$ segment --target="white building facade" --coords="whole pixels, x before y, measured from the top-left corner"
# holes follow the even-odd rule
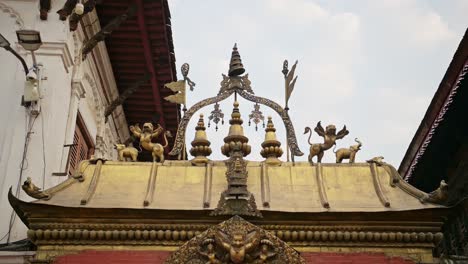
[[[40,99],[37,103],[27,107],[21,105],[25,82],[25,73],[19,60],[5,49],[0,49],[0,79],[1,83],[0,110],[0,243],[8,243],[26,238],[26,227],[12,210],[7,198],[10,186],[14,194],[22,200],[28,201],[33,200],[21,190],[21,185],[29,176],[35,185],[42,189],[47,189],[70,177],[69,169],[70,149],[74,149],[78,130],[89,138],[90,149],[85,158],[92,154],[96,157],[111,159],[115,158],[114,143],[123,142],[129,137],[126,120],[121,105],[116,109],[106,123],[104,115],[105,107],[119,95],[105,43],[101,41],[83,61],[80,50],[83,42],[101,29],[95,11],[82,18],[81,24],[76,31],[71,32],[67,21],[60,21],[55,13],[63,6],[65,0],[53,0],[48,20],[40,20],[39,15],[39,0],[0,0],[0,33],[11,43],[11,47],[26,60],[28,67],[33,66],[31,53],[23,49],[18,43],[16,31],[22,29],[39,30],[43,44],[35,53],[39,71],[38,75]],[[8,259],[16,259],[13,255]]]

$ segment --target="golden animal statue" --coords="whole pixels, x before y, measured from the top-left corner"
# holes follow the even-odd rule
[[[125,161],[128,159],[129,159],[134,162],[137,161],[138,154],[138,150],[136,148],[132,147],[128,147],[123,144],[115,144],[114,148],[117,150],[118,154],[118,160],[121,161]]]
[[[216,243],[227,251],[226,257],[228,257],[231,262],[235,264],[250,262],[249,260],[253,258],[248,254],[258,246],[260,239],[258,232],[256,231],[251,232],[245,235],[241,232],[236,232],[232,234],[232,239],[226,234],[220,231],[219,230],[215,237]]]
[[[428,202],[438,204],[442,204],[447,201],[448,197],[448,185],[445,181],[445,180],[440,181],[440,185],[437,189],[426,195],[420,199],[422,203]]]
[[[143,123],[143,129],[141,129],[137,123],[135,126],[130,126],[130,130],[135,137],[139,138],[141,147],[148,151],[152,153],[153,160],[154,162],[158,161],[162,163],[165,161],[164,154],[164,148],[168,147],[168,143],[167,136],[171,137],[170,130],[163,134],[164,136],[165,144],[164,146],[158,143],[152,143],[152,139],[158,137],[160,133],[164,131],[164,130],[159,124],[155,130],[152,123]]]
[[[356,137],[355,140],[358,144],[350,146],[349,148],[342,148],[338,149],[335,153],[336,157],[336,163],[340,163],[344,160],[342,159],[349,159],[349,163],[354,163],[356,154],[361,148],[362,144]]]
[[[306,127],[304,134],[310,133],[308,140],[310,147],[310,152],[308,158],[309,162],[313,164],[312,158],[317,155],[317,162],[320,163],[323,157],[325,151],[329,149],[336,144],[336,140],[341,139],[350,133],[349,132],[345,125],[337,134],[335,125],[328,125],[325,130],[322,128],[320,120],[316,126],[314,130],[318,135],[324,138],[324,143],[318,143],[312,144],[310,141],[312,135],[312,131],[310,127]]]
[[[36,199],[42,199],[47,200],[51,198],[51,196],[48,192],[44,191],[41,191],[41,189],[33,184],[31,178],[27,176],[27,180],[23,183],[22,188],[28,195]]]

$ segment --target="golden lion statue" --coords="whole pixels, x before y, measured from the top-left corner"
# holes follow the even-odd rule
[[[158,143],[153,143],[152,140],[153,138],[157,138],[164,129],[158,124],[157,128],[155,130],[152,123],[143,123],[143,129],[141,129],[137,123],[135,126],[130,126],[130,130],[134,136],[139,138],[141,147],[148,151],[152,152],[153,161],[158,161],[162,163],[165,161],[164,154],[164,148],[168,147],[168,143],[167,136],[171,137],[170,130],[163,134],[164,136],[165,144],[164,146]]]
[[[336,129],[335,125],[328,125],[324,131],[323,127],[321,125],[321,121],[319,121],[316,126],[314,130],[318,135],[324,138],[324,143],[317,143],[313,144],[309,141],[312,135],[312,131],[310,127],[306,127],[304,134],[310,133],[308,140],[310,147],[310,152],[308,158],[309,162],[313,164],[312,158],[317,155],[317,162],[320,163],[323,157],[325,151],[329,149],[336,144],[336,140],[341,139],[346,136],[349,132],[346,128],[346,126],[342,127],[344,128],[337,133],[336,134]]]
[[[121,161],[125,161],[129,158],[130,160],[134,162],[137,161],[138,154],[138,150],[136,148],[132,147],[128,147],[123,144],[115,144],[114,148],[117,150],[118,154],[118,160]]]

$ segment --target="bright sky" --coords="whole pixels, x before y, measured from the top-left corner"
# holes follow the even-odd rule
[[[296,73],[299,77],[290,101],[290,115],[295,127],[298,142],[305,155],[295,159],[305,161],[309,150],[308,135],[303,135],[305,126],[314,127],[320,119],[324,127],[329,124],[335,124],[339,130],[345,124],[351,133],[337,144],[339,148],[355,144],[353,140],[357,137],[363,142],[362,150],[357,156],[357,161],[363,161],[375,156],[384,156],[386,161],[398,167],[413,136],[439,84],[468,25],[466,17],[468,0],[436,1],[389,0],[376,1],[243,0],[239,1],[199,0],[169,0],[172,16],[173,34],[178,71],[185,61],[191,65],[189,77],[197,83],[195,90],[187,95],[188,107],[202,99],[217,95],[222,73],[227,73],[232,46],[237,41],[240,54],[256,95],[270,98],[284,106],[284,80],[281,72],[283,60],[288,58],[290,67],[297,58],[299,62]],[[261,160],[260,147],[264,134],[262,126],[257,133],[254,127],[248,127],[248,115],[254,104],[240,99],[240,106],[244,121],[244,129],[252,147],[252,154],[246,158],[253,160]],[[220,151],[222,140],[227,134],[228,122],[216,133],[213,127],[207,130],[213,149],[212,159],[224,159]],[[272,115],[280,139],[285,144],[285,130],[280,118],[273,111],[262,106],[265,116]],[[221,104],[228,121],[231,112],[233,99],[228,99]],[[193,140],[195,123],[198,119],[198,112],[187,131],[187,144]],[[329,150],[325,155],[324,162],[334,162],[334,154]],[[315,132],[311,139],[315,144],[324,141]],[[212,105],[199,111],[207,116],[213,109]]]

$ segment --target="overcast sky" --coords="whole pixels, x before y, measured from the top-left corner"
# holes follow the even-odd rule
[[[304,130],[306,126],[314,127],[320,119],[324,127],[328,124],[335,124],[339,130],[345,124],[351,133],[338,143],[338,147],[348,147],[357,136],[364,144],[357,158],[359,162],[381,154],[390,163],[398,167],[413,136],[441,80],[468,25],[468,0],[436,1],[389,0],[380,1],[243,0],[239,1],[199,0],[169,0],[172,16],[173,35],[178,69],[186,61],[191,67],[189,75],[197,84],[194,92],[189,92],[187,100],[189,107],[200,100],[218,94],[222,73],[227,73],[232,46],[237,41],[240,54],[256,95],[270,98],[284,106],[284,83],[281,71],[283,60],[288,59],[291,65],[297,59],[299,63],[296,72],[299,77],[290,101],[290,113],[301,149],[306,155],[295,160],[306,160],[309,147]],[[247,127],[248,115],[254,104],[240,99],[245,131],[254,150],[248,159],[260,160],[260,145],[265,135],[262,127],[256,133],[254,127]],[[223,139],[227,134],[228,122],[216,133],[213,127],[207,130],[213,149],[212,159],[224,159],[219,150]],[[278,130],[279,139],[285,144],[285,130],[280,118],[271,110],[261,106],[265,116],[271,115]],[[226,99],[222,105],[227,121],[232,110],[233,99]],[[193,140],[195,124],[198,118],[198,112],[187,132],[187,143]],[[334,154],[330,151],[325,154],[324,162],[334,161]],[[209,106],[200,111],[207,116],[214,106]],[[324,141],[315,133],[312,137],[313,143]]]

